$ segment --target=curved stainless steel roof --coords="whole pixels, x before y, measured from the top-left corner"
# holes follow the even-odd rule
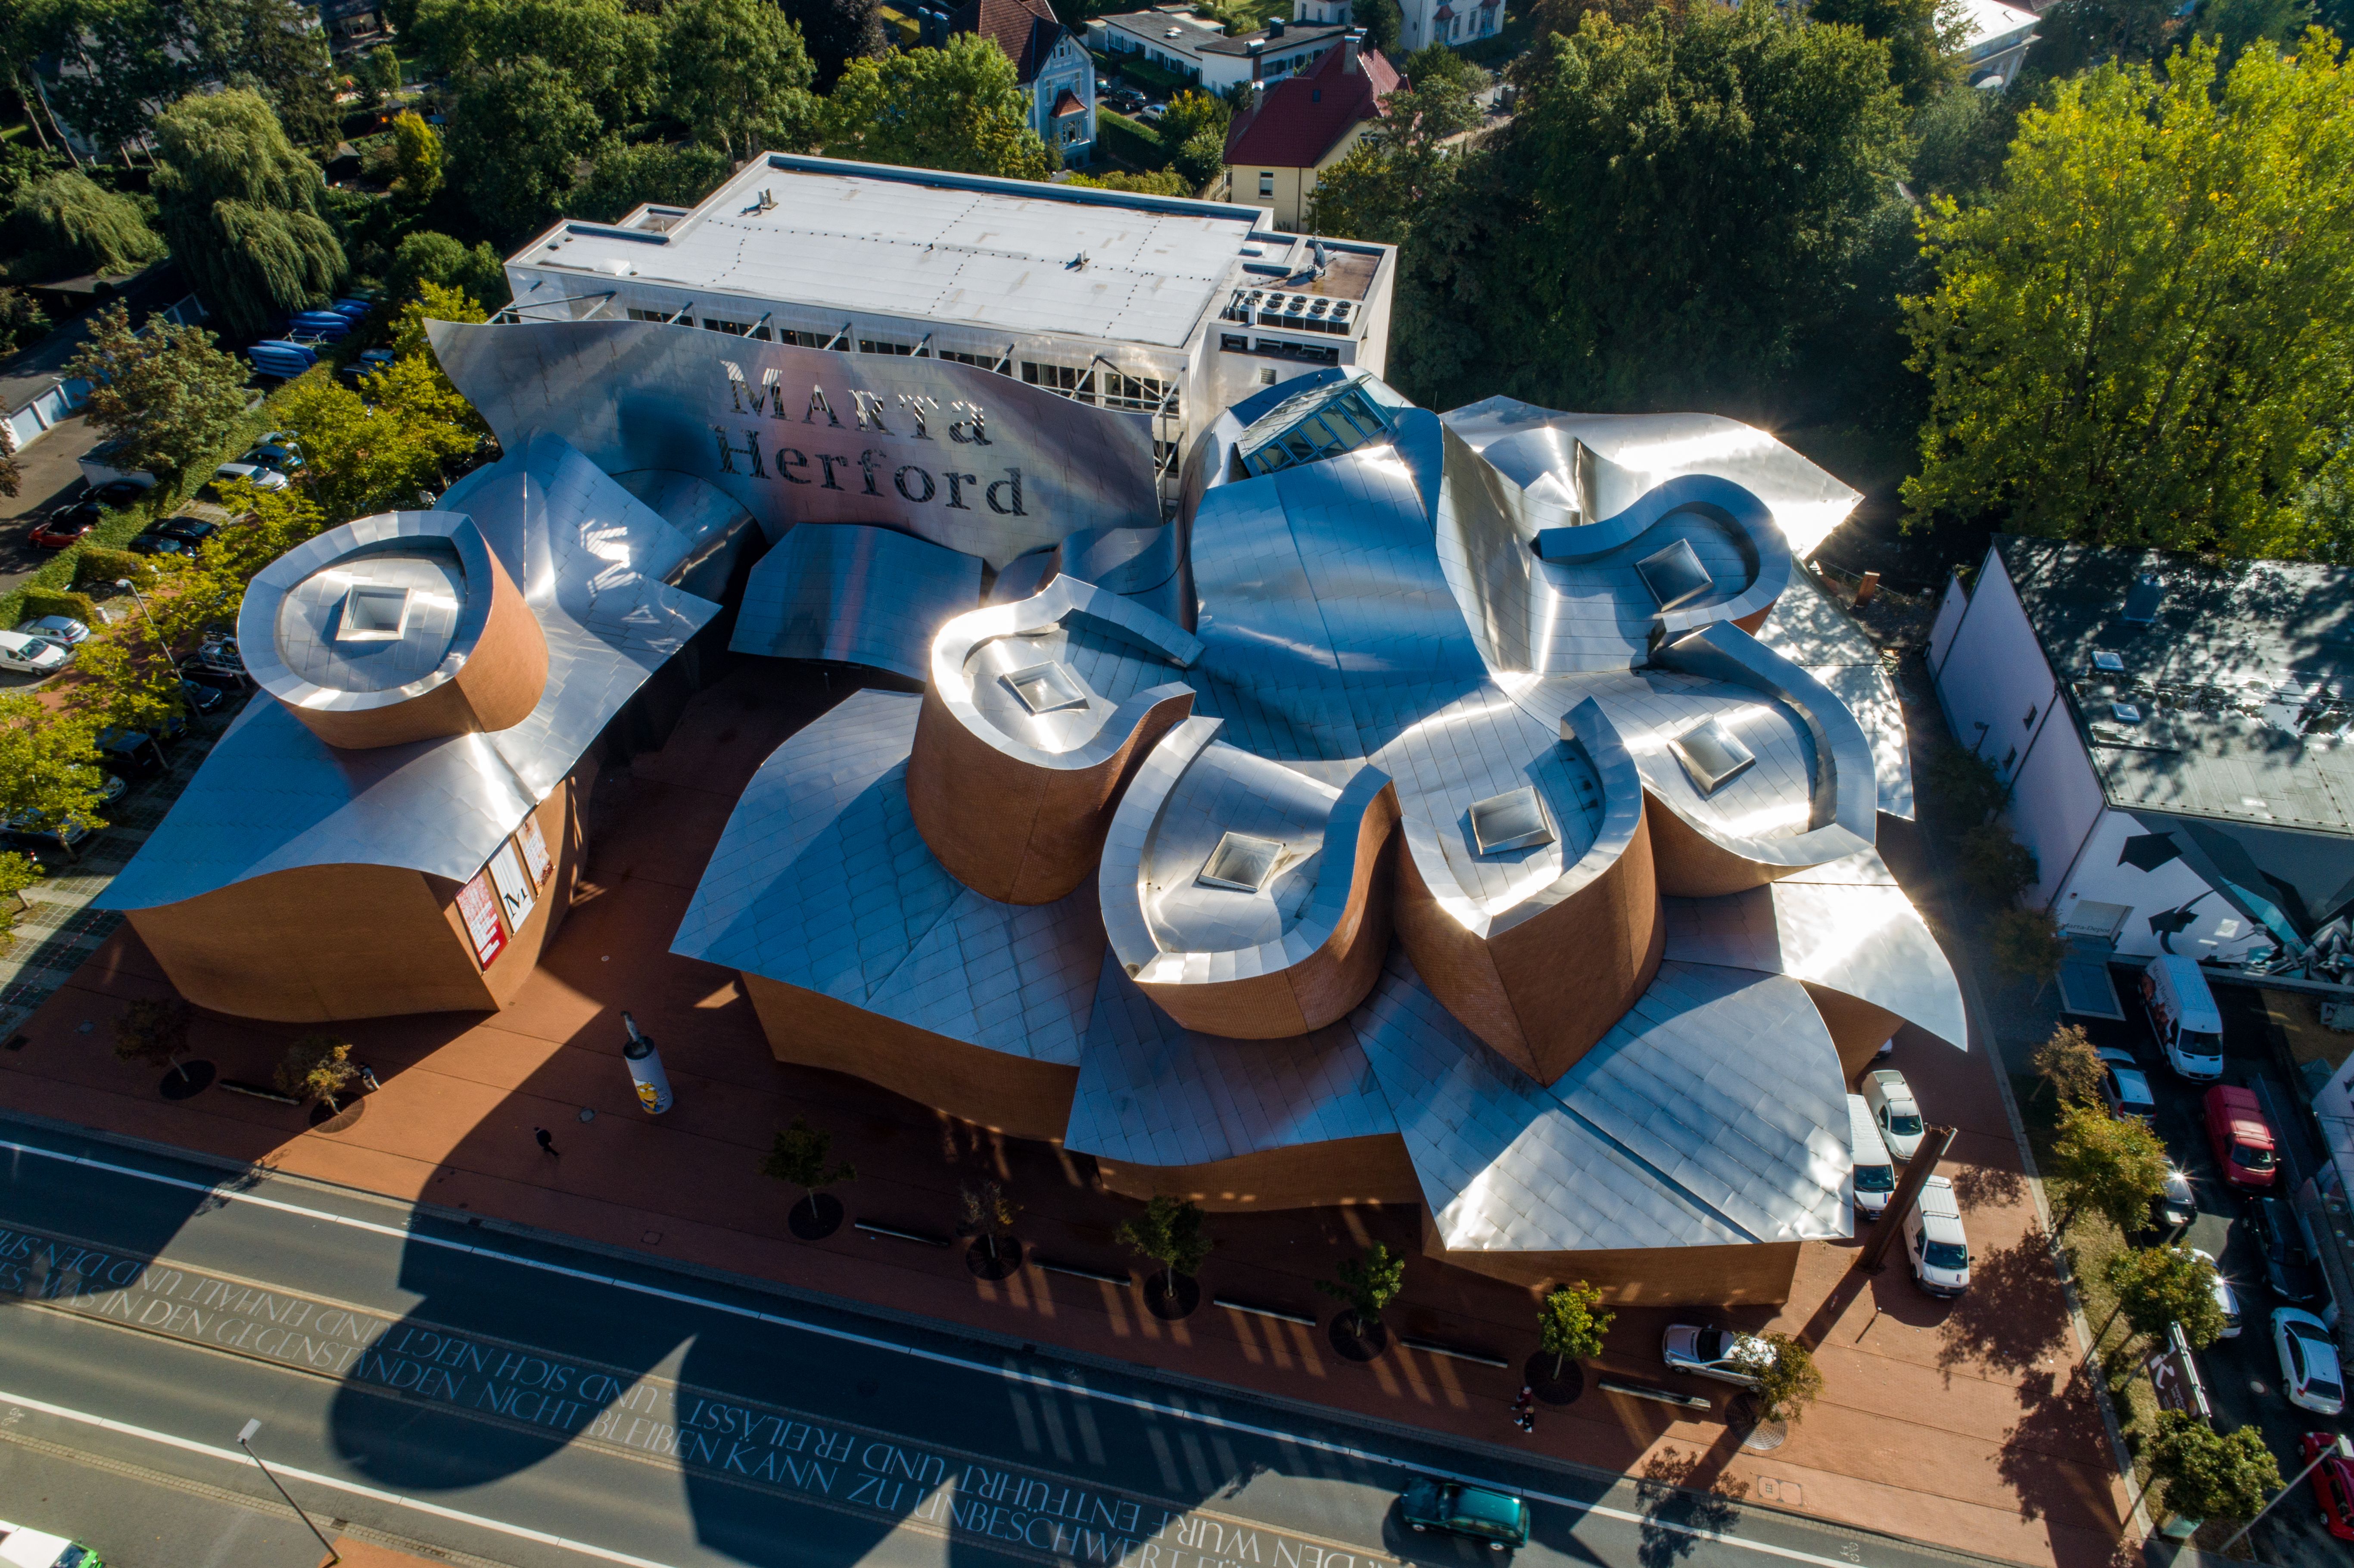
[[[945,623],[979,604],[982,567],[981,560],[893,530],[845,524],[804,524],[795,527],[753,567],[729,645],[732,651],[758,655],[861,663],[921,681],[928,673],[933,637]]]

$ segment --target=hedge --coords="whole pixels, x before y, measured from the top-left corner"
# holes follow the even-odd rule
[[[20,617],[25,620],[33,620],[53,615],[68,617],[87,626],[95,624],[97,620],[95,602],[89,594],[37,587],[29,587],[23,591]]]
[[[85,545],[79,550],[74,565],[73,586],[77,589],[111,586],[120,579],[143,580],[153,570],[148,557],[129,551]]]
[[[1141,171],[1154,171],[1171,165],[1173,154],[1158,132],[1144,123],[1098,107],[1097,153]]]

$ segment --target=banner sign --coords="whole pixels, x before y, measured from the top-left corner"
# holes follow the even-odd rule
[[[497,911],[497,900],[491,888],[487,873],[479,874],[458,892],[457,904],[474,947],[478,962],[485,970],[503,949],[507,939],[501,927]]]
[[[485,869],[495,887],[507,928],[518,932],[535,906],[536,895],[535,883],[525,874],[513,842],[501,844]]]
[[[535,817],[526,817],[515,838],[535,883],[544,886],[553,873],[554,865],[545,844],[543,833]]]

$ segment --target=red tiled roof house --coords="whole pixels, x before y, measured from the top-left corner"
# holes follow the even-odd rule
[[[1277,227],[1298,229],[1311,217],[1312,197],[1323,172],[1346,156],[1367,129],[1383,116],[1381,99],[1405,86],[1404,79],[1378,50],[1363,50],[1359,30],[1305,71],[1264,90],[1256,107],[1235,117],[1224,155],[1232,200],[1270,205]]]
[[[1061,147],[1071,163],[1081,162],[1097,135],[1094,64],[1081,38],[1059,23],[1046,0],[969,0],[950,14],[950,32],[972,33],[993,39],[1015,66],[1019,81],[1031,100],[1031,125],[1049,146]]]

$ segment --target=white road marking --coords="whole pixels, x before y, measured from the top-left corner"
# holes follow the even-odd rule
[[[859,1333],[631,1280],[310,1208],[213,1183],[204,1183],[2,1139],[0,1149],[193,1192],[420,1245],[477,1256],[989,1375],[1084,1398],[1416,1473],[1437,1473],[1450,1479],[1488,1486],[1483,1478],[1458,1472],[1437,1472],[1374,1451],[1231,1419]],[[1855,1557],[1834,1558],[1558,1495],[1530,1490],[1526,1499],[1819,1568],[1857,1568]],[[322,1476],[289,1470],[305,1479],[645,1568],[668,1567]],[[18,1404],[198,1452],[222,1454],[203,1445],[21,1398]]]

